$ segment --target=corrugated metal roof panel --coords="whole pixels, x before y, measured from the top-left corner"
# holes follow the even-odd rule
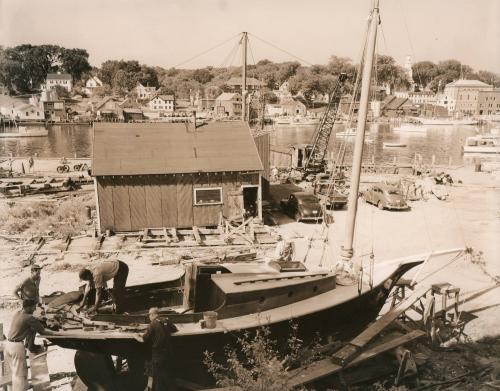
[[[93,176],[112,175],[139,175],[208,172],[239,171],[262,171],[263,167],[247,124],[242,122],[214,122],[198,127],[195,132],[193,123],[148,123],[144,124],[124,123],[96,123],[94,129],[92,165]]]

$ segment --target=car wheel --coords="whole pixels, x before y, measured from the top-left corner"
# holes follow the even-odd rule
[[[383,210],[384,208],[384,206],[381,201],[378,201],[377,206],[380,210]]]

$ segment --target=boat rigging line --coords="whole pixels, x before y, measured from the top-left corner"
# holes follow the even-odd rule
[[[295,55],[290,52],[275,45],[255,35],[256,34],[249,33],[249,35],[250,35],[262,42],[276,49],[281,51],[298,60],[308,65],[313,66],[314,64]]]
[[[222,42],[192,57],[173,66],[173,68],[176,68],[180,66],[204,55],[224,45],[240,35],[239,33]]]

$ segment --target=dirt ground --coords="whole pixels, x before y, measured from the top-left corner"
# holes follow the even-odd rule
[[[461,309],[473,315],[464,330],[471,341],[480,341],[488,338],[495,343],[479,343],[467,353],[460,349],[452,354],[437,354],[429,366],[429,371],[443,372],[450,371],[462,353],[471,359],[466,362],[496,358],[500,361],[498,343],[500,312],[500,178],[491,174],[474,172],[470,166],[449,171],[456,184],[449,189],[451,197],[446,201],[440,201],[432,196],[429,200],[412,202],[410,211],[382,211],[360,200],[355,241],[355,261],[366,265],[372,251],[376,262],[412,255],[452,248],[472,247],[477,251],[482,251],[482,262],[472,262],[469,256],[454,261],[448,256],[429,261],[419,273],[418,280],[427,283],[448,282],[460,288],[460,301]],[[298,223],[278,212],[274,215],[280,224],[276,229],[288,239],[296,242],[296,260],[302,260],[311,268],[318,267],[332,269],[340,257],[340,249],[344,239],[344,229],[347,210],[333,210],[334,223],[327,228],[320,224]],[[64,259],[54,259],[51,255],[36,260],[47,265],[42,274],[41,294],[47,294],[57,290],[73,290],[79,283],[77,273],[78,268],[89,261],[89,257],[79,254],[67,254]],[[181,250],[176,253],[167,251],[121,254],[121,258],[131,265],[128,283],[133,284],[148,281],[157,281],[178,276],[182,271],[178,265],[152,266],[150,260],[180,256],[188,250]],[[8,331],[12,308],[11,293],[17,283],[29,274],[29,270],[20,266],[22,256],[5,250],[10,245],[3,241],[0,245],[0,321]],[[57,390],[70,390],[71,387],[61,374],[74,371],[73,362],[74,352],[51,346],[48,356],[49,369],[54,379],[59,378]],[[272,192],[276,201],[285,196],[289,188],[275,187]],[[325,252],[323,244],[326,240],[328,246]]]

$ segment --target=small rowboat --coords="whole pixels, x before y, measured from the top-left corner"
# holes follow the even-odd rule
[[[384,148],[402,148],[407,147],[407,144],[403,143],[398,143],[384,142],[383,145]]]

